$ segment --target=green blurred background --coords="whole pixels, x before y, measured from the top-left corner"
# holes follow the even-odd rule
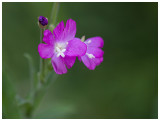
[[[34,114],[33,118],[97,118],[115,118],[158,118],[158,3],[98,3],[60,3],[60,8],[58,16],[58,22],[62,21],[66,22],[67,19],[71,18],[75,20],[77,24],[77,32],[76,37],[86,36],[86,38],[97,36],[101,36],[104,40],[104,61],[93,71],[86,68],[83,63],[81,63],[77,60],[73,67],[69,69],[67,74],[61,75],[55,83],[51,86]],[[39,55],[37,51],[37,47],[39,43],[40,32],[37,23],[37,17],[41,15],[50,18],[51,11],[53,3],[6,3],[2,2],[2,44],[3,46],[2,51],[3,79],[2,77],[3,91],[2,102],[3,110],[3,118],[19,118],[19,112],[14,100],[15,93],[17,93],[24,97],[26,96],[30,88],[29,75],[29,69],[27,60],[24,56],[24,53],[29,53],[33,58],[37,72],[39,68]]]

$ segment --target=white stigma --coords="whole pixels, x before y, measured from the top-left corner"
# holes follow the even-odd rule
[[[55,47],[55,51],[57,55],[57,57],[62,56],[64,58],[65,57],[64,52],[66,51],[65,47],[66,49],[66,44],[62,43],[57,43]]]
[[[87,40],[89,41],[86,43],[90,44],[91,42],[91,40]]]
[[[86,53],[86,55],[91,59],[96,57],[92,54]]]

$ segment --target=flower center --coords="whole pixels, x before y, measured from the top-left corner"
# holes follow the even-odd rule
[[[57,57],[62,56],[64,58],[65,57],[64,52],[66,51],[66,47],[68,43],[69,42],[65,43],[56,43],[55,46],[55,50],[54,50],[57,55]]]
[[[96,57],[92,54],[86,53],[86,55],[91,59]]]
[[[91,42],[91,40],[87,40],[89,41],[86,43],[90,44]]]

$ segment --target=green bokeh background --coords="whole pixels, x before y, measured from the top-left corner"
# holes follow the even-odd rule
[[[76,37],[86,36],[86,38],[97,36],[101,36],[104,40],[104,61],[93,71],[86,68],[83,63],[81,63],[77,60],[73,67],[69,69],[67,74],[61,75],[55,83],[51,86],[34,114],[33,118],[104,118],[158,118],[158,3],[98,3],[61,3],[57,22],[64,21],[65,23],[67,19],[71,18],[75,20],[77,24],[77,32]],[[3,118],[19,118],[18,109],[14,100],[15,93],[17,93],[24,97],[26,96],[30,88],[28,63],[23,53],[29,53],[33,58],[36,69],[38,72],[39,64],[39,55],[37,51],[37,47],[39,43],[40,32],[37,23],[37,17],[41,15],[50,18],[51,11],[53,3],[4,3],[3,1],[2,6],[2,54],[3,76],[2,80],[3,88],[2,104],[3,108]]]

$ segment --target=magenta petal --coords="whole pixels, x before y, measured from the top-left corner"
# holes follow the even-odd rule
[[[53,55],[53,46],[41,43],[38,45],[38,51],[40,55],[40,57],[46,59],[47,58],[51,58]]]
[[[64,61],[62,57],[58,57],[55,55],[54,57],[53,55],[51,62],[52,60],[52,65],[54,69],[54,71],[58,74],[62,74],[67,73],[67,69]]]
[[[102,57],[104,53],[102,49],[94,47],[88,47],[87,52],[87,53],[92,54],[97,58]]]
[[[43,41],[48,44],[53,44],[55,40],[51,31],[49,30],[45,30],[43,34],[44,34]]]
[[[97,66],[103,61],[103,57],[99,58],[93,58],[91,59],[87,57],[89,56],[85,55],[81,57],[82,60],[86,67],[90,69],[90,70],[94,70],[96,67]]]
[[[93,70],[95,69],[96,65],[94,62],[94,60],[93,62],[90,58],[89,59],[87,55],[85,55],[81,57],[83,62],[88,69]]]
[[[81,63],[81,56],[78,56],[78,59]]]
[[[64,61],[68,69],[72,67],[74,65],[76,58],[77,57],[73,57],[65,56],[64,59]]]
[[[66,26],[64,29],[64,25],[63,21],[59,23],[55,29],[54,28],[53,33],[55,37],[56,41],[67,41],[71,40],[75,37],[76,31],[76,22],[74,20],[70,19],[68,20],[67,21]]]
[[[87,47],[85,43],[81,42],[82,41],[78,38],[75,38],[73,39],[69,41],[68,40],[68,45],[66,49],[65,55],[70,56],[82,56],[86,53]]]
[[[68,21],[67,19],[65,30],[64,28],[64,33],[65,35],[64,40],[68,41],[73,39],[75,37],[76,31],[76,22],[74,20],[70,19]]]
[[[96,65],[97,66],[102,63],[100,62],[103,62],[103,57],[99,57],[101,58],[93,58],[93,60]]]
[[[104,42],[102,38],[100,37],[91,37],[93,38],[89,38],[84,42],[88,45],[87,46],[95,47],[99,47],[102,48],[104,44]]]
[[[59,23],[53,31],[53,33],[55,37],[56,41],[63,41],[64,39],[64,22],[63,21]]]

